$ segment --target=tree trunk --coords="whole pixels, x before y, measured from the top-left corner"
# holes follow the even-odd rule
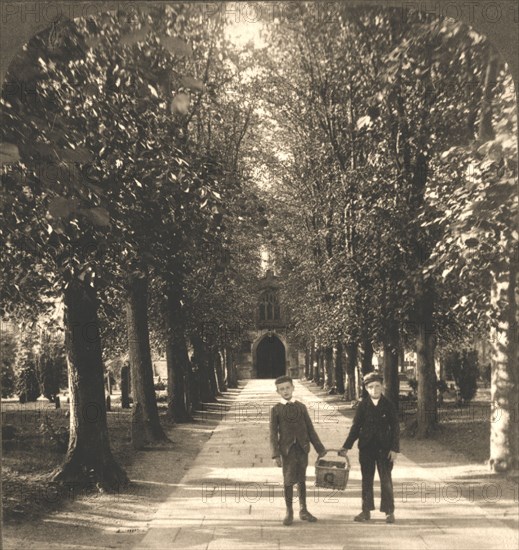
[[[130,402],[129,398],[130,392],[130,374],[129,376],[130,368],[128,365],[124,365],[121,369],[121,408],[130,408]]]
[[[128,278],[127,299],[127,324],[130,364],[132,371],[132,390],[134,409],[139,402],[141,406],[141,413],[139,419],[140,425],[135,426],[141,431],[140,440],[145,447],[149,443],[164,441],[168,439],[160,423],[154,387],[152,362],[149,338],[148,319],[148,281],[147,276],[140,276],[132,273]],[[132,417],[132,421],[135,425],[137,419]]]
[[[436,341],[433,320],[433,300],[432,283],[421,280],[416,299],[416,309],[418,320],[416,346],[417,362],[416,367],[418,388],[417,389],[417,437],[428,437],[437,426],[437,401],[436,378],[434,358],[435,345]]]
[[[353,342],[346,345],[346,358],[347,360],[346,365],[347,385],[346,390],[345,399],[349,401],[355,400],[357,396],[356,383],[356,376],[357,354],[357,343]]]
[[[374,370],[372,362],[374,353],[372,344],[370,340],[366,338],[363,340],[361,370],[363,377]]]
[[[335,355],[335,369],[336,390],[338,394],[343,395],[345,390],[344,378],[343,361],[343,347],[342,342],[338,342],[336,346]]]
[[[313,375],[313,381],[318,385],[320,385],[320,359],[321,351],[318,347],[315,350],[315,359],[313,369],[314,374]]]
[[[225,357],[227,373],[227,383],[228,387],[234,389],[238,387],[237,370],[234,361],[234,354],[232,348],[227,347],[225,353]]]
[[[180,294],[178,290],[173,287],[168,288],[166,316],[167,331],[166,340],[166,355],[168,378],[168,418],[175,422],[185,422],[190,419],[189,412],[189,406],[187,399],[185,381],[188,374],[189,360],[185,338],[185,325]]]
[[[502,262],[492,274],[491,304],[498,312],[497,326],[492,329],[491,388],[491,415],[490,452],[489,465],[494,472],[507,472],[519,469],[519,405],[518,398],[519,386],[518,328],[519,324],[517,303],[519,288],[517,279],[519,251],[515,242],[515,247],[507,262]],[[485,78],[480,116],[479,133],[480,143],[495,138],[492,122],[492,99],[498,71],[499,58],[490,46],[488,63]]]
[[[200,386],[199,379],[199,373],[197,365],[196,365],[191,358],[190,365],[190,385],[189,383],[190,394],[191,410],[200,410],[201,408]]]
[[[305,348],[305,360],[304,375],[306,380],[310,380],[311,378],[310,371],[311,373],[311,354],[310,347],[307,345]]]
[[[392,401],[394,405],[398,408],[399,394],[398,358],[399,344],[399,335],[398,324],[394,321],[389,321],[385,338],[384,345],[383,370],[384,381],[385,389],[384,393],[386,397]]]
[[[216,401],[216,398],[219,394],[218,381],[216,370],[216,356],[217,352],[214,348],[210,348],[208,355],[208,371],[211,394],[213,401]]]
[[[373,371],[374,369],[372,362],[374,353],[372,343],[369,339],[365,338],[363,341],[362,349],[361,370],[362,379],[367,374]],[[366,389],[362,383],[360,393],[361,398],[366,398],[368,395]]]
[[[512,259],[508,273],[504,270],[494,275],[491,296],[491,304],[500,311],[497,328],[493,329],[492,339],[491,388],[491,415],[490,454],[489,465],[494,472],[507,472],[519,469],[519,443],[518,402],[519,388],[518,325],[517,295],[519,290],[517,266]]]
[[[314,382],[315,382],[315,375],[316,353],[315,342],[316,341],[312,340],[310,350],[310,377],[309,379]]]
[[[218,391],[221,393],[227,390],[224,377],[223,364],[222,359],[222,355],[217,349],[215,352],[215,370],[218,386]]]
[[[98,304],[95,290],[85,283],[75,279],[70,281],[64,295],[64,306],[65,342],[67,357],[70,397],[70,433],[68,450],[64,465],[54,474],[54,480],[83,484],[98,484],[103,488],[115,490],[129,482],[125,472],[113,458],[110,447],[106,413],[102,356],[102,351],[97,313]]]
[[[196,335],[191,335],[191,341],[194,352],[193,357],[193,361],[197,367],[199,388],[200,398],[202,403],[208,403],[216,401],[212,394],[210,382],[209,369],[209,359],[205,344],[200,336]]]
[[[327,346],[324,351],[324,366],[326,379],[325,380],[325,387],[331,394],[335,393],[335,379],[334,375],[333,352],[333,347]]]
[[[320,379],[319,387],[324,388],[326,383],[326,379],[325,350],[324,348],[320,348],[319,351],[318,359],[319,373],[319,381]]]

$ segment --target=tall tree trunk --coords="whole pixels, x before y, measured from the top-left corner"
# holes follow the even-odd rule
[[[310,371],[311,373],[310,367],[311,355],[310,346],[307,344],[305,348],[305,359],[304,376],[306,380],[310,380]]]
[[[193,346],[194,355],[193,356],[193,361],[197,367],[200,398],[203,403],[215,402],[216,401],[212,393],[210,381],[209,368],[209,358],[205,343],[199,335],[193,334],[191,337],[191,342]]]
[[[231,347],[227,347],[225,353],[225,357],[227,373],[227,381],[228,387],[234,389],[238,387],[238,382],[237,371],[234,360],[234,355],[233,351]]]
[[[490,456],[489,463],[492,470],[496,472],[505,472],[519,469],[519,438],[518,405],[519,385],[518,328],[519,324],[517,303],[519,288],[517,263],[512,258],[508,272],[504,269],[493,275],[493,282],[491,295],[491,303],[499,312],[498,326],[493,329],[492,339],[491,412]]]
[[[186,400],[186,394],[185,379],[188,374],[189,362],[187,347],[185,339],[185,326],[184,315],[182,309],[181,298],[179,290],[173,286],[170,286],[167,291],[166,326],[167,330],[166,341],[166,357],[168,377],[168,418],[173,421],[178,422],[185,422],[189,420],[189,405]]]
[[[344,378],[343,359],[343,344],[339,341],[336,346],[335,353],[335,369],[336,390],[338,394],[343,395],[345,390]]]
[[[228,388],[229,380],[229,375],[227,363],[227,347],[225,347],[221,350],[220,354],[221,354],[222,365],[221,370],[222,368],[222,375],[223,383],[226,389]]]
[[[518,279],[519,248],[514,249],[507,260],[495,265],[492,273],[491,304],[498,312],[497,326],[492,329],[491,388],[491,415],[490,452],[489,465],[494,472],[505,472],[519,469],[519,403],[518,399],[519,387],[518,327],[519,321],[517,304],[519,288]],[[490,46],[489,55],[484,84],[479,127],[479,141],[483,143],[495,137],[492,121],[492,101],[499,65],[499,56]]]
[[[363,340],[362,355],[361,370],[363,377],[374,370],[372,362],[374,353],[372,343],[367,337]]]
[[[315,350],[315,360],[313,368],[314,373],[313,376],[313,381],[318,385],[320,385],[321,378],[320,375],[320,361],[321,351],[318,347]]]
[[[316,354],[315,342],[312,338],[310,350],[310,380],[315,381],[315,372]]]
[[[199,373],[197,365],[191,360],[190,370],[190,374],[191,378],[189,388],[190,386],[190,396],[191,406],[192,410],[201,410],[200,382],[199,384]]]
[[[324,351],[324,357],[325,381],[325,388],[332,394],[336,393],[335,388],[334,366],[333,361],[333,347],[327,346]]]
[[[436,341],[433,320],[433,306],[434,300],[431,280],[426,281],[420,280],[416,298],[416,310],[418,321],[416,345],[417,362],[416,366],[418,387],[417,392],[417,437],[428,437],[437,426],[437,402],[436,377],[434,359],[434,354]]]
[[[398,360],[399,342],[399,335],[398,324],[393,320],[388,322],[387,332],[385,338],[383,349],[384,353],[383,360],[383,371],[385,390],[385,394],[394,404],[398,409],[399,391]]]
[[[356,342],[349,342],[346,346],[346,358],[347,360],[346,365],[347,385],[345,399],[351,401],[357,398],[356,379],[357,353],[358,348]]]
[[[325,350],[324,348],[320,348],[318,357],[319,373],[320,384],[318,385],[322,388],[324,388],[326,384],[326,375],[325,354]]]
[[[362,345],[361,373],[363,379],[366,374],[368,374],[374,370],[373,364],[373,357],[374,353],[372,343],[369,338],[365,337],[363,340]],[[365,398],[369,395],[363,384],[361,385],[360,394],[361,398]]]
[[[130,409],[130,398],[129,400],[130,392],[130,366],[125,364],[121,369],[121,407]]]
[[[141,413],[139,417],[139,425],[134,426],[140,431],[139,441],[144,445],[156,442],[164,441],[168,439],[165,434],[160,423],[154,387],[152,362],[149,338],[148,319],[148,279],[146,275],[140,275],[133,273],[127,279],[127,324],[133,400],[135,412],[137,403],[141,405]],[[136,424],[136,418],[132,418],[132,422]]]
[[[210,346],[208,354],[208,373],[212,399],[216,401],[216,398],[219,394],[218,382],[216,370],[216,350]]]
[[[219,394],[225,392],[227,388],[225,383],[224,376],[222,358],[222,354],[217,350],[215,350],[214,357],[215,371]]]
[[[77,483],[98,483],[102,488],[117,489],[129,481],[125,472],[114,459],[110,449],[105,400],[102,353],[97,312],[98,306],[96,292],[88,285],[74,278],[69,283],[64,295],[64,306],[65,342],[67,358],[70,396],[70,433],[68,449],[64,464],[54,475],[54,480]]]

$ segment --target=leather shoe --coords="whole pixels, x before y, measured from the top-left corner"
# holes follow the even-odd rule
[[[370,513],[369,511],[365,512],[364,511],[354,517],[354,521],[358,522],[362,522],[370,520]]]
[[[283,521],[283,525],[288,526],[292,524],[293,522],[293,511],[287,511],[286,515]]]
[[[301,520],[312,522],[316,522],[317,520],[317,518],[311,514],[308,510],[304,509],[302,511],[301,509],[299,516]]]
[[[395,523],[395,517],[393,513],[389,513],[391,514],[386,514],[386,523],[390,524]]]

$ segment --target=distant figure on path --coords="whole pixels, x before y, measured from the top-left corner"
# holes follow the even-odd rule
[[[391,401],[384,396],[382,392],[383,377],[374,371],[364,377],[363,382],[369,396],[363,399],[358,407],[348,436],[339,454],[345,456],[358,438],[359,456],[362,478],[362,512],[355,517],[355,521],[362,522],[370,520],[370,511],[375,510],[373,488],[375,469],[376,465],[379,474],[381,489],[381,500],[380,511],[386,513],[386,523],[394,523],[394,499],[391,472],[399,452],[399,423],[397,410]]]
[[[319,438],[314,428],[306,407],[303,403],[292,399],[294,388],[292,377],[282,376],[275,380],[276,390],[281,397],[280,402],[272,407],[270,417],[270,440],[273,460],[277,466],[283,468],[284,490],[286,506],[286,515],[282,523],[287,526],[293,523],[293,485],[297,483],[300,508],[300,519],[312,522],[318,521],[307,509],[306,502],[306,470],[308,463],[308,455],[311,442],[320,457],[326,455],[326,450]]]

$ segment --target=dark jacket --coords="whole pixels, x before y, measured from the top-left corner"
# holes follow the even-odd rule
[[[314,428],[306,407],[304,404],[298,401],[295,401],[289,404],[278,403],[272,407],[270,417],[270,441],[272,458],[288,454],[290,448],[294,442],[298,442],[305,452],[310,452],[310,441],[318,453],[324,452],[324,447],[319,438]]]
[[[363,398],[358,407],[348,436],[344,443],[343,447],[347,449],[351,449],[355,441],[359,440],[358,446],[360,450],[368,446],[373,446],[383,449],[399,452],[399,425],[398,414],[396,409],[392,402],[382,395],[377,406],[374,405],[370,397]]]

